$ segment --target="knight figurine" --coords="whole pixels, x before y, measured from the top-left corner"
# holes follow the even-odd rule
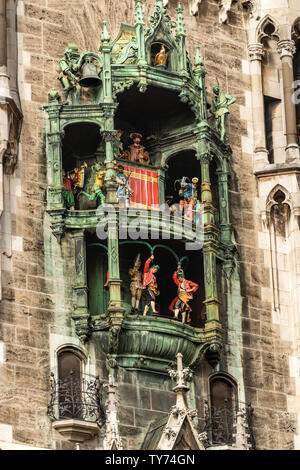
[[[151,306],[153,313],[158,314],[155,307],[155,298],[161,294],[157,289],[157,282],[155,274],[159,269],[159,265],[153,265],[150,267],[151,262],[155,259],[153,254],[145,263],[144,267],[143,284],[143,288],[146,293],[146,303],[143,315],[146,316],[151,304]]]
[[[141,264],[141,257],[139,253],[135,258],[133,267],[129,270],[129,276],[131,281],[130,284],[130,288],[132,299],[132,313],[139,313],[139,305],[143,290],[142,274],[140,270]]]
[[[212,104],[212,113],[214,116],[214,127],[219,134],[222,141],[225,142],[226,134],[226,122],[229,112],[229,106],[236,102],[236,98],[235,98],[228,94],[225,94],[219,85],[213,87],[214,98]]]
[[[197,291],[199,285],[191,281],[186,280],[183,270],[181,269],[181,265],[178,265],[177,270],[173,275],[173,282],[177,285],[178,289],[177,296],[172,302],[169,308],[174,314],[174,318],[177,320],[180,312],[182,319],[183,324],[187,319],[187,323],[191,322],[190,314],[192,310],[188,303],[193,299],[193,293]]]
[[[80,86],[78,82],[80,78],[78,74],[79,68],[78,63],[80,56],[78,48],[76,45],[70,45],[65,49],[64,56],[59,63],[60,69],[60,73],[58,79],[61,83],[63,88],[63,92],[64,104],[68,104],[68,97],[70,93],[71,95],[72,104],[78,104],[80,96]]]
[[[98,196],[100,199],[102,207],[105,203],[106,199],[102,191],[103,187],[103,179],[106,172],[101,163],[95,163],[92,170],[96,171],[95,180],[92,190],[92,191],[91,195],[83,191],[79,194],[86,196],[90,201],[94,201]]]

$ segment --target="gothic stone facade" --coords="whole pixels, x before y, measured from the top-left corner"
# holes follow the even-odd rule
[[[242,287],[235,295],[242,303],[242,311],[233,311],[231,318],[225,321],[226,335],[219,368],[236,380],[245,402],[251,402],[254,409],[252,427],[257,449],[300,449],[300,357],[299,346],[300,242],[299,227],[300,205],[299,186],[300,160],[295,128],[297,115],[290,97],[293,58],[300,57],[294,49],[300,34],[297,25],[300,9],[298,0],[255,0],[234,2],[219,0],[182,0],[190,57],[195,57],[195,45],[199,44],[208,74],[206,84],[209,91],[217,78],[225,91],[238,99],[231,109],[227,133],[233,153],[229,193],[231,215],[238,252],[238,267]],[[1,153],[0,203],[1,207],[0,394],[0,447],[4,449],[72,449],[76,446],[53,428],[46,411],[50,398],[50,373],[57,370],[57,351],[64,346],[78,348],[87,359],[89,372],[107,381],[104,353],[92,342],[81,343],[71,316],[73,306],[71,277],[75,271],[72,243],[68,237],[63,238],[60,246],[52,232],[46,211],[47,167],[42,112],[50,87],[57,87],[58,63],[67,45],[75,42],[81,51],[98,51],[102,20],[107,20],[111,37],[116,37],[121,23],[135,24],[135,4],[133,0],[111,1],[1,0],[1,37],[6,37],[7,57],[1,57],[0,69],[9,73],[10,83],[1,75]],[[117,376],[120,404],[118,408],[119,432],[125,449],[140,449],[150,422],[164,418],[175,401],[169,377],[119,369]],[[196,375],[193,385],[192,405],[198,409],[208,393],[206,378],[212,371],[207,363]],[[82,444],[81,448],[102,449],[105,431],[104,427],[98,436]],[[8,142],[20,139],[15,163],[11,164],[12,152],[8,152]],[[148,18],[156,4],[153,0],[144,3],[144,17]],[[170,16],[176,17],[177,2],[168,0]],[[10,136],[11,127],[17,128],[22,115],[22,131]]]

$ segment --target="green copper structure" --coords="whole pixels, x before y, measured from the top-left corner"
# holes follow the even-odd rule
[[[220,320],[220,289],[234,272],[236,254],[230,220],[228,188],[228,163],[232,153],[226,139],[226,121],[229,105],[233,104],[234,98],[224,94],[219,86],[214,88],[215,98],[210,113],[205,78],[207,73],[197,45],[194,65],[187,52],[183,8],[178,4],[176,22],[171,19],[161,0],[157,0],[155,8],[147,26],[144,18],[142,0],[136,0],[136,25],[122,24],[117,38],[112,42],[104,20],[99,52],[80,52],[75,45],[69,45],[59,65],[63,99],[54,88],[49,92],[48,103],[44,107],[48,183],[47,196],[47,210],[53,235],[64,250],[64,239],[72,245],[75,271],[70,274],[74,305],[71,315],[78,335],[83,342],[92,340],[98,343],[107,356],[108,366],[151,371],[163,374],[178,352],[182,353],[185,366],[196,367],[199,361],[206,360],[215,366],[218,362],[223,339],[223,331]],[[125,128],[128,136],[139,130],[150,156],[150,163],[129,162],[135,172],[146,170],[157,172],[160,204],[165,204],[167,187],[173,162],[181,169],[185,153],[193,158],[193,170],[198,174],[203,212],[204,242],[198,268],[203,281],[203,303],[206,313],[206,322],[201,326],[192,326],[175,321],[163,312],[156,316],[130,315],[128,310],[129,286],[121,260],[125,249],[145,250],[145,257],[162,252],[170,264],[181,261],[188,264],[197,258],[184,251],[184,244],[193,240],[188,230],[180,237],[176,218],[168,225],[168,218],[158,212],[155,220],[159,240],[129,241],[119,240],[118,229],[109,231],[107,240],[97,240],[97,226],[104,217],[84,194],[91,194],[94,176],[88,175],[96,161],[105,166],[104,189],[106,203],[115,208],[117,228],[119,223],[114,147],[117,131]],[[74,167],[79,168],[87,159],[90,163],[86,172],[82,195],[78,189],[76,195],[78,203],[74,210],[67,210],[64,204],[64,183],[61,170],[71,173]],[[139,214],[146,224],[151,208]],[[128,161],[118,157],[118,164],[129,165]],[[223,304],[223,314],[230,314]],[[125,222],[129,225],[133,215]],[[163,236],[168,232],[171,240]]]

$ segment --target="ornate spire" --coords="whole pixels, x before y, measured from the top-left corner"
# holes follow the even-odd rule
[[[143,0],[135,0],[136,2],[136,25],[144,25],[143,11],[142,4]]]
[[[181,353],[178,353],[176,357],[177,359],[177,370],[169,370],[169,374],[172,379],[176,381],[176,385],[172,390],[177,394],[176,407],[182,409],[187,407],[185,400],[185,394],[189,389],[187,382],[191,380],[192,376],[191,370],[187,368],[183,369],[182,357],[183,357]]]
[[[176,10],[177,14],[177,36],[181,36],[185,37],[186,35],[186,33],[184,27],[184,23],[183,16],[182,14],[184,10],[180,2],[179,2]]]
[[[109,376],[109,383],[104,386],[107,387],[107,392],[108,396],[106,404],[106,413],[107,417],[106,424],[106,433],[104,438],[103,443],[104,450],[123,450],[123,446],[122,441],[119,435],[117,413],[117,408],[118,404],[116,394],[116,386],[113,382],[113,378],[111,374]]]
[[[109,44],[110,43],[110,39],[111,39],[108,31],[106,26],[107,22],[105,21],[103,21],[103,31],[101,37],[101,41],[103,44],[105,43]]]

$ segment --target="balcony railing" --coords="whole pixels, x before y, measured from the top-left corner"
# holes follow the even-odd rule
[[[205,418],[205,427],[203,431],[207,436],[206,447],[217,446],[235,446],[237,439],[237,434],[242,432],[247,443],[250,449],[254,450],[256,448],[255,441],[252,429],[252,421],[253,409],[250,403],[246,404],[241,402],[235,405],[230,400],[226,400],[218,406],[209,406],[208,400],[204,402]],[[238,422],[238,415],[240,421]]]
[[[75,419],[97,423],[100,427],[104,425],[106,418],[103,404],[104,400],[103,398],[104,392],[103,384],[98,377],[89,376],[85,374],[79,374],[71,370],[69,375],[62,379],[56,379],[53,373],[51,373],[51,398],[47,413],[52,421],[56,421],[66,419]]]

